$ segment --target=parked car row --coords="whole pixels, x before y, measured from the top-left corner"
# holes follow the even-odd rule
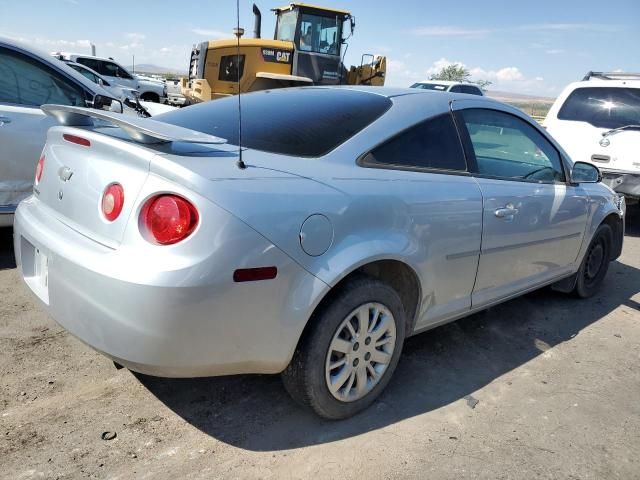
[[[167,99],[167,86],[163,81],[130,73],[128,70],[111,58],[106,59],[94,56],[61,52],[56,52],[53,55],[60,59],[65,61],[83,65],[102,76],[103,80],[105,79],[115,85],[137,91],[140,98],[145,101],[160,103],[165,103]]]

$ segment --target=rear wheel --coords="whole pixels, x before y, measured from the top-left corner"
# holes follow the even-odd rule
[[[575,295],[581,298],[587,298],[592,296],[598,291],[607,272],[611,256],[611,250],[613,235],[611,228],[607,224],[602,224],[597,229],[584,257],[580,268],[577,274],[576,283],[574,290]]]
[[[405,337],[405,315],[399,295],[389,286],[373,278],[359,277],[348,282],[334,298],[317,312],[309,329],[301,340],[290,364],[282,375],[285,388],[298,403],[309,406],[320,416],[331,419],[346,418],[366,408],[377,398],[387,385],[396,367]]]

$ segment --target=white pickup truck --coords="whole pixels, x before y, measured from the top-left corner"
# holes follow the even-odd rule
[[[543,124],[569,154],[572,160],[589,162],[599,167],[603,176],[603,182],[625,197],[628,204],[639,202],[640,195],[640,74],[616,72],[589,72],[581,81],[569,84],[556,100],[547,115]]]
[[[131,73],[111,58],[102,58],[89,55],[85,55],[62,52],[57,52],[52,55],[64,60],[75,62],[88,67],[115,84],[134,89],[138,91],[141,100],[150,102],[165,103],[167,99],[167,88],[165,82],[145,77],[143,78]]]

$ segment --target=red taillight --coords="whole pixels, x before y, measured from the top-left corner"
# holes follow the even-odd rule
[[[75,135],[67,134],[63,134],[63,139],[71,143],[77,144],[83,146],[88,147],[92,146],[89,140]]]
[[[41,180],[43,173],[44,166],[45,156],[46,155],[42,154],[37,164],[36,172],[35,177],[35,183],[38,184]]]
[[[150,199],[145,205],[142,211],[142,221],[147,230],[156,242],[162,245],[174,244],[186,238],[193,232],[197,225],[199,216],[197,210],[190,202],[183,198],[172,194],[165,194]]]
[[[106,188],[103,194],[101,206],[103,214],[108,221],[114,221],[120,214],[122,210],[124,202],[124,191],[122,186],[117,183],[113,183]]]

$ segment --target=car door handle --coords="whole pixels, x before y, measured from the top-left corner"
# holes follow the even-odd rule
[[[507,204],[505,207],[496,209],[494,213],[496,217],[500,218],[504,218],[511,217],[518,213],[518,210],[519,209],[515,208],[513,204]]]
[[[9,117],[1,116],[0,117],[0,126],[2,126],[5,124],[11,123],[11,119]]]

